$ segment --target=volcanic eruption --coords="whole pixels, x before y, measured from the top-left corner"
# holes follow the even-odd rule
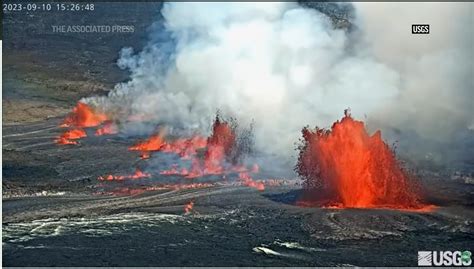
[[[105,124],[94,133],[98,136],[108,134],[113,134],[117,133],[117,127],[110,121],[106,115],[95,110],[88,105],[82,102],[78,102],[69,115],[65,118],[60,127],[65,128],[70,128],[70,130],[66,131],[54,141],[61,145],[74,145],[79,143],[75,140],[88,136],[87,135],[83,128],[95,127],[100,125],[103,123]]]
[[[82,102],[78,102],[76,106],[74,107],[72,111],[66,118],[61,125],[61,127],[94,127],[99,125],[107,120],[107,116],[104,114],[94,110],[88,105]]]
[[[255,184],[248,173],[258,173],[258,165],[254,164],[250,169],[238,163],[238,161],[247,151],[241,148],[244,143],[237,143],[248,138],[245,136],[239,140],[236,124],[231,124],[232,122],[224,120],[218,113],[215,118],[212,128],[212,133],[205,141],[201,136],[196,136],[189,139],[179,139],[172,142],[163,142],[158,151],[178,154],[182,160],[191,160],[191,166],[189,169],[185,168],[179,168],[177,163],[170,169],[162,171],[159,174],[166,175],[181,175],[189,179],[211,175],[222,175],[234,173],[238,173],[241,180],[244,185],[256,188],[260,190],[264,189],[263,184]],[[197,151],[202,149],[204,151],[201,158]]]
[[[303,196],[299,203],[303,205],[317,205],[341,208],[383,208],[406,209],[420,209],[424,207],[416,190],[415,185],[410,176],[404,171],[395,157],[394,153],[382,139],[380,130],[371,135],[368,134],[362,121],[354,120],[347,109],[343,118],[333,124],[330,130],[317,128],[313,130],[306,127],[302,129],[303,143],[299,148],[300,152],[295,171],[306,181]]]

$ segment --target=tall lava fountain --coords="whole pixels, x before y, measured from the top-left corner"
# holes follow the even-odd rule
[[[295,169],[305,180],[305,191],[302,204],[315,202],[321,205],[345,208],[351,207],[356,208],[371,208],[375,207],[405,209],[419,209],[423,207],[413,182],[397,161],[393,152],[382,139],[380,130],[371,135],[368,134],[362,121],[354,120],[346,109],[344,118],[333,124],[330,130],[316,128],[315,130],[304,128],[302,132],[303,136],[303,143],[300,147],[300,155]]]

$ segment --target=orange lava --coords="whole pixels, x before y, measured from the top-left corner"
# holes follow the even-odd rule
[[[186,176],[190,173],[189,172],[186,168],[183,168],[179,169],[177,164],[174,164],[171,169],[161,171],[160,174],[165,175],[179,175]]]
[[[116,134],[118,133],[118,129],[117,125],[110,121],[106,121],[102,127],[96,130],[95,135],[98,136],[114,134]]]
[[[240,173],[239,174],[239,179],[242,180],[243,184],[246,186],[254,188],[260,191],[264,191],[265,189],[265,184],[264,186],[263,182],[258,182],[254,180],[250,177],[248,173],[244,172]]]
[[[178,155],[184,159],[189,159],[193,156],[197,154],[197,150],[204,148],[207,146],[206,138],[199,136],[195,136],[188,139],[181,138],[174,141],[165,143],[161,149],[161,151],[170,153],[174,153]]]
[[[134,174],[130,175],[112,175],[100,176],[99,175],[98,180],[103,181],[122,181],[128,179],[133,179],[150,178],[151,176],[151,174],[142,172],[142,171],[137,168]]]
[[[164,141],[162,133],[157,134],[151,136],[151,137],[133,146],[129,147],[129,150],[134,151],[140,151],[145,152],[154,151],[158,151],[164,145]]]
[[[236,135],[234,131],[231,127],[229,123],[220,119],[219,115],[217,115],[213,125],[212,134],[207,140],[208,152],[207,150],[206,157],[208,159],[212,159],[214,158],[221,159],[231,154],[236,142]]]
[[[242,165],[232,164],[228,160],[236,143],[236,135],[229,123],[216,116],[213,126],[212,133],[207,140],[200,136],[196,136],[190,139],[179,139],[170,143],[165,143],[160,150],[164,152],[170,152],[178,154],[184,160],[191,160],[191,166],[189,169],[183,168],[179,168],[178,164],[174,164],[170,169],[162,170],[159,174],[166,175],[179,175],[189,179],[192,179],[209,175],[223,175],[231,173],[258,173],[259,168],[256,164],[250,169]],[[197,150],[205,148],[204,159],[197,157]],[[263,185],[252,183],[246,180],[247,185],[261,189]]]
[[[229,169],[223,166],[226,159],[231,153],[236,141],[236,136],[234,131],[231,127],[229,123],[220,119],[219,115],[217,115],[213,125],[212,134],[207,140],[207,146],[203,162],[197,158],[192,159],[192,166],[186,178],[194,178],[209,175],[217,175],[225,173],[226,171],[232,171],[233,166]]]
[[[185,205],[184,208],[184,212],[186,213],[190,213],[192,210],[194,206],[194,202],[192,201],[191,201]]]
[[[169,169],[164,169],[159,172],[162,175],[175,175],[190,179],[211,175],[223,175],[231,173],[243,173],[247,176],[242,181],[244,185],[256,188],[260,190],[264,189],[263,183],[259,183],[254,181],[250,178],[249,173],[258,173],[259,169],[258,165],[254,165],[250,168],[238,164],[234,164],[229,160],[236,143],[236,135],[234,130],[229,123],[221,119],[218,114],[213,125],[212,133],[207,139],[201,136],[196,135],[190,138],[181,138],[171,141],[167,141],[164,136],[164,129],[158,134],[153,135],[149,138],[133,146],[129,147],[129,150],[141,152],[141,159],[146,159],[150,158],[150,153],[154,151],[177,154],[181,160],[191,160],[191,167],[186,168],[174,163]],[[202,149],[204,153],[202,158],[198,152]],[[115,176],[108,176],[109,180],[114,180]]]
[[[107,116],[94,110],[88,105],[82,102],[78,102],[71,112],[64,120],[60,127],[69,127],[73,129],[64,132],[59,138],[55,140],[56,143],[61,145],[72,144],[78,144],[78,142],[73,140],[81,138],[87,136],[85,131],[81,128],[93,127],[97,126],[107,120]]]
[[[400,166],[392,151],[382,139],[380,130],[371,136],[368,134],[362,121],[355,121],[347,111],[341,121],[335,122],[330,130],[317,129],[311,130],[307,128],[302,129],[304,145],[300,149],[298,163],[295,169],[305,180],[305,190],[303,199],[300,204],[322,201],[324,206],[340,208],[383,208],[406,209],[420,209],[426,207],[420,201],[420,197],[415,190],[415,186],[406,173]]]
[[[88,105],[79,101],[76,106],[73,110],[63,122],[60,127],[94,127],[99,125],[103,122],[107,120],[107,116],[94,110]]]
[[[78,144],[78,142],[73,140],[76,140],[87,136],[85,131],[82,129],[78,129],[80,128],[76,129],[69,130],[65,132],[59,137],[54,141],[58,144],[64,145],[71,144]]]

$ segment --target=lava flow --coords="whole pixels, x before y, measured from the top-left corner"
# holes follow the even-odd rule
[[[122,181],[128,179],[133,179],[150,178],[151,176],[151,174],[143,172],[137,168],[134,174],[130,175],[114,175],[100,176],[99,175],[98,180],[103,181]]]
[[[424,206],[415,190],[415,186],[396,159],[393,152],[382,139],[380,130],[371,136],[367,132],[363,122],[354,120],[346,110],[345,115],[341,121],[335,122],[330,130],[319,129],[311,130],[307,128],[303,128],[303,144],[300,148],[300,154],[295,170],[305,181],[305,189],[301,205],[315,204],[339,208],[383,208],[406,209],[422,209]]]
[[[73,129],[66,131],[59,137],[54,141],[57,143],[63,145],[71,144],[73,145],[78,144],[78,142],[73,140],[76,140],[87,136],[85,131],[82,129],[78,129],[80,128],[76,129]]]

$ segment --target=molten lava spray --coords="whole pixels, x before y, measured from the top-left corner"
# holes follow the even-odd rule
[[[390,148],[382,140],[380,130],[371,136],[367,133],[363,122],[354,120],[346,110],[345,115],[341,121],[335,122],[330,130],[317,129],[311,130],[307,128],[303,128],[303,144],[300,148],[300,155],[295,169],[299,175],[305,179],[305,191],[302,204],[313,203],[319,203],[325,206],[365,208],[381,207],[403,209],[418,209],[423,207],[410,179],[400,166]]]
[[[193,156],[197,154],[197,150],[207,147],[207,142],[206,138],[199,136],[195,136],[187,139],[181,138],[171,142],[166,142],[161,148],[161,152],[174,153],[178,155],[183,159],[189,159]]]
[[[73,110],[63,122],[60,127],[94,127],[99,125],[103,122],[107,120],[107,116],[94,110],[86,104],[79,101],[76,106]]]
[[[128,148],[130,149],[128,150],[137,151],[147,152],[152,151],[159,151],[161,148],[165,143],[164,137],[165,133],[165,129],[160,129],[159,133],[153,135],[149,138],[146,140],[142,141],[137,144]]]
[[[228,122],[224,121],[217,115],[213,125],[212,133],[207,142],[207,149],[205,154],[204,167],[205,172],[209,174],[217,174],[222,173],[223,168],[222,165],[225,160],[231,155],[233,149],[236,142],[236,136],[234,131]]]
[[[86,132],[81,128],[93,127],[97,126],[101,124],[108,119],[106,115],[98,112],[94,110],[86,104],[81,102],[78,102],[71,112],[64,120],[60,127],[69,127],[73,129],[66,131],[59,137],[54,141],[58,144],[63,145],[73,144],[74,145],[79,143],[73,140],[79,139],[87,136]],[[97,130],[96,135],[111,134],[117,131],[110,123],[106,123],[101,129]]]
[[[217,148],[226,156],[230,156],[235,145],[236,141],[236,136],[234,131],[231,127],[229,123],[220,119],[219,115],[217,115],[213,125],[212,134],[207,141],[208,146],[208,150],[206,155],[209,159],[213,157],[208,155],[213,155],[212,148]]]

